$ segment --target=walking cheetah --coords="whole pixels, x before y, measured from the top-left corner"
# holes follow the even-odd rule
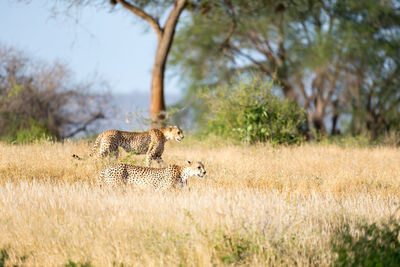
[[[100,186],[105,185],[114,186],[124,184],[131,184],[135,185],[135,188],[142,189],[165,190],[178,187],[183,189],[186,185],[186,182],[188,178],[195,175],[201,178],[207,174],[203,164],[200,162],[194,162],[188,161],[186,166],[170,165],[164,168],[155,168],[138,166],[122,163],[116,163],[108,166],[103,169],[98,178],[98,183]]]
[[[166,141],[170,140],[174,140],[181,142],[184,137],[182,130],[176,126],[170,126],[164,129],[155,129],[145,132],[130,132],[115,130],[107,130],[98,135],[91,152],[89,155],[91,157],[97,155],[102,158],[103,158],[112,153],[117,159],[119,155],[118,147],[122,147],[127,152],[133,151],[137,154],[146,154],[146,166],[151,166],[152,160],[156,160],[157,162],[165,167],[166,165],[161,157],[163,152]],[[74,154],[73,157],[80,160],[81,158]]]

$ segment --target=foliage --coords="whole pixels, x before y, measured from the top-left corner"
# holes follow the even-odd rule
[[[165,121],[165,116],[164,81],[167,60],[174,37],[179,19],[182,13],[188,5],[189,0],[166,0],[162,1],[156,0],[111,0],[107,1],[71,0],[56,1],[55,7],[61,2],[62,9],[66,10],[67,14],[74,8],[80,9],[82,6],[91,5],[99,7],[107,7],[108,9],[112,6],[111,12],[123,8],[136,18],[147,22],[148,26],[153,30],[157,37],[157,47],[152,72],[151,94],[150,105],[151,128],[162,128],[166,126]],[[194,0],[190,4],[197,2]]]
[[[295,103],[285,100],[285,101],[272,94],[271,89],[273,82],[264,81],[257,76],[228,84],[213,89],[205,88],[201,95],[201,97],[209,108],[205,114],[206,125],[203,133],[209,134],[211,133],[226,138],[231,138],[251,143],[260,142],[270,142],[274,144],[293,144],[300,143],[303,138],[303,130],[305,126],[305,115],[303,110]]]
[[[103,117],[102,111],[106,99],[104,95],[89,93],[95,87],[103,88],[107,85],[103,83],[85,82],[77,83],[73,81],[71,74],[65,65],[59,63],[47,64],[28,58],[22,52],[12,48],[0,46],[0,139],[12,142],[22,143],[50,137],[60,139],[72,136],[80,131],[84,131],[91,123]]]
[[[8,253],[6,249],[1,249],[0,254],[1,254],[0,259],[0,267],[4,267],[5,265],[6,260],[10,257],[9,256]]]
[[[217,264],[249,264],[251,257],[257,254],[263,254],[258,241],[263,238],[262,234],[257,232],[251,233],[244,231],[233,231],[223,228],[217,229],[213,231],[208,231],[202,227],[198,223],[190,212],[186,210],[185,215],[195,227],[197,232],[204,237],[215,250],[212,261],[214,265]]]
[[[20,129],[12,129],[9,133],[5,140],[8,142],[18,144],[31,143],[38,140],[45,140],[54,139],[55,137],[49,130],[45,125],[32,119],[31,119],[27,122],[28,126],[27,127],[23,127]],[[15,125],[19,125],[17,124],[12,124]]]
[[[344,99],[346,103],[346,109],[352,116],[350,128],[352,134],[369,133],[374,141],[381,138],[393,131],[400,131],[400,93],[398,89],[400,85],[400,13],[394,1],[378,2],[370,0],[361,2],[357,1],[341,0],[336,7],[336,14],[340,17],[339,27],[343,29],[345,33],[351,36],[344,45],[347,50],[346,57],[346,69],[354,80],[350,84]]]
[[[131,151],[121,160],[121,162],[130,164],[134,165],[137,164],[135,156],[137,154],[135,150]]]
[[[11,266],[6,264],[9,259],[10,258],[8,253],[7,248],[2,248],[0,251],[0,267],[2,267]],[[27,256],[23,255],[25,256],[21,256],[17,257],[20,262],[22,262],[26,261],[27,257]],[[11,265],[14,267],[16,267],[21,266],[19,265],[15,264]]]
[[[297,104],[287,101],[283,102],[272,96],[262,103],[256,102],[251,106],[246,107],[243,112],[243,117],[239,120],[240,125],[237,130],[243,140],[251,142],[265,142],[268,140],[274,143],[285,143],[290,144],[299,143],[302,139],[302,132],[304,125],[305,118],[304,113],[298,106]]]
[[[337,254],[337,258],[333,265],[336,266],[400,266],[400,243],[399,239],[400,235],[400,222],[392,220],[387,223],[384,223],[380,225],[376,223],[370,224],[362,224],[357,226],[356,231],[359,232],[359,236],[355,237],[348,225],[338,230],[332,241],[333,252]]]
[[[193,12],[183,21],[184,25],[178,31],[170,61],[182,75],[189,88],[188,97],[193,97],[199,85],[219,84],[228,81],[238,69],[242,73],[258,72],[266,77],[278,81],[275,89],[287,99],[294,100],[306,110],[309,133],[326,134],[329,130],[332,135],[348,130],[340,126],[342,120],[350,118],[349,131],[352,135],[366,134],[375,140],[391,131],[399,131],[400,119],[400,61],[400,12],[395,1],[379,1],[371,0],[361,1],[349,0],[331,1],[327,0],[261,1],[231,0],[233,1],[208,1],[203,6],[202,12]],[[194,106],[195,112],[202,109]]]
[[[6,264],[9,259],[10,258],[8,253],[7,248],[4,248],[0,250],[0,267],[2,267],[11,266]],[[68,259],[68,263],[63,266],[68,267],[88,267],[93,266],[89,263],[91,262],[81,263],[79,262],[77,263],[73,261],[69,260]],[[16,257],[20,260],[19,261],[23,262],[26,261],[27,257],[26,256],[22,256],[20,257]],[[21,265],[13,264],[12,266],[16,267],[17,267]],[[121,266],[123,266],[122,263]]]
[[[63,266],[68,267],[90,267],[93,266],[89,263],[91,262],[80,263],[82,262],[75,262],[71,260],[68,260],[68,263]]]
[[[260,247],[256,244],[252,238],[244,235],[237,232],[231,233],[227,233],[223,231],[214,233],[215,238],[214,243],[214,247],[218,258],[222,263],[227,264],[244,264],[248,258],[254,254],[259,253]]]

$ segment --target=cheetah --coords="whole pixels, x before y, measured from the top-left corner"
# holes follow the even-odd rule
[[[164,129],[155,129],[145,132],[129,132],[117,130],[108,130],[101,133],[97,137],[91,152],[88,156],[93,157],[97,155],[98,157],[103,158],[110,154],[114,155],[117,160],[118,159],[119,153],[118,147],[122,147],[127,153],[132,151],[136,154],[146,154],[146,166],[150,167],[153,160],[157,161],[157,163],[167,167],[161,156],[163,152],[166,141],[171,140],[175,140],[180,143],[184,137],[183,132],[178,126],[170,126]],[[82,158],[74,154],[71,156],[81,161]]]
[[[138,166],[122,163],[118,163],[112,164],[104,168],[101,172],[97,182],[100,187],[105,185],[114,187],[118,185],[127,185],[132,184],[138,189],[149,189],[158,191],[158,190],[162,191],[174,188],[185,188],[188,178],[195,175],[202,178],[207,174],[203,164],[200,162],[195,162],[187,161],[187,165],[183,167],[176,165],[170,165],[164,168],[157,168]]]

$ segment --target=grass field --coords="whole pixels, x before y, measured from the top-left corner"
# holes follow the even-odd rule
[[[62,266],[70,261],[82,264],[89,263],[93,266],[150,266],[170,265],[203,266],[237,264],[268,266],[275,265],[328,266],[336,259],[331,250],[331,242],[336,231],[348,224],[353,234],[358,235],[356,224],[388,221],[390,216],[399,217],[395,211],[400,205],[400,150],[392,147],[370,148],[343,147],[332,145],[308,145],[293,147],[215,145],[209,146],[194,142],[167,145],[164,158],[167,163],[183,164],[187,159],[203,161],[208,174],[205,179],[190,178],[186,190],[161,193],[135,191],[134,188],[120,188],[114,191],[98,188],[94,182],[98,174],[107,161],[75,161],[70,154],[88,155],[89,146],[86,142],[67,143],[45,143],[21,146],[0,144],[0,249],[6,250],[9,257],[2,255],[7,265],[22,264],[29,266]],[[144,164],[142,155],[129,158],[139,164]],[[121,159],[129,159],[123,153]]]

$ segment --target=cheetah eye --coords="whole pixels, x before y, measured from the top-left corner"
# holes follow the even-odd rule
[[[182,132],[178,131],[178,135],[179,134]]]
[[[199,165],[198,169],[200,170],[201,168]]]

